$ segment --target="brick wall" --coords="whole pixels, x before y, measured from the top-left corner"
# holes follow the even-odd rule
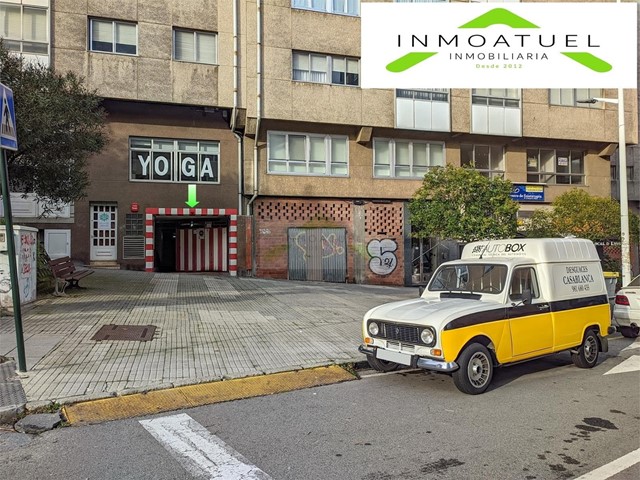
[[[288,229],[293,227],[298,228],[344,228],[346,233],[347,269],[347,282],[356,282],[356,265],[364,265],[364,275],[360,276],[366,284],[395,285],[404,285],[403,205],[401,202],[380,204],[369,202],[361,206],[355,206],[351,201],[335,200],[316,200],[285,198],[263,198],[256,200],[254,213],[255,223],[256,273],[257,277],[279,278],[284,279],[288,278]],[[364,208],[364,232],[355,232],[354,215],[357,208]],[[364,262],[355,262],[357,256],[364,257]],[[354,237],[364,239],[360,242],[355,242]]]

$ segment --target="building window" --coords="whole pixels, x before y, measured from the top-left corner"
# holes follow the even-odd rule
[[[552,105],[571,106],[576,107],[603,109],[603,102],[589,103],[578,103],[577,100],[588,100],[602,97],[602,90],[595,88],[593,89],[549,89],[549,103]]]
[[[527,181],[535,183],[562,184],[580,185],[584,184],[584,164],[583,153],[579,151],[571,150],[535,149],[527,149]]]
[[[6,4],[0,4],[0,35],[3,39],[4,45],[8,50],[27,54],[48,55],[49,41],[48,28],[47,9],[14,4],[10,5]]]
[[[472,89],[472,133],[476,133],[496,135],[521,136],[521,124],[520,89],[499,89]]]
[[[95,51],[131,55],[137,55],[137,25],[133,23],[109,20],[97,19],[90,19],[90,50]]]
[[[292,0],[292,7],[302,9],[313,10],[313,11],[354,16],[359,15],[359,10],[360,0]]]
[[[359,86],[359,59],[349,57],[337,56],[300,52],[293,52],[293,80],[308,82],[340,85]]]
[[[130,236],[143,235],[145,234],[144,223],[144,214],[126,214],[125,219],[125,235]]]
[[[500,88],[498,89],[472,89],[472,104],[514,108],[520,108],[520,89],[506,89]]]
[[[374,139],[374,177],[409,178],[423,178],[430,168],[444,165],[444,144],[413,141],[407,141],[383,139]]]
[[[217,64],[217,35],[214,33],[174,29],[174,59],[180,61],[210,64]]]
[[[410,90],[398,89],[396,92],[396,128],[402,128],[435,131],[450,131],[449,89]]]
[[[477,170],[483,175],[491,178],[504,175],[504,148],[501,146],[475,145],[467,145],[463,144],[460,148],[461,162],[461,166],[471,166]]]
[[[268,132],[268,173],[305,175],[348,176],[348,140],[347,136]]]
[[[129,141],[130,157],[130,180],[137,181],[195,183],[219,183],[219,142],[190,140],[178,140],[131,137]]]

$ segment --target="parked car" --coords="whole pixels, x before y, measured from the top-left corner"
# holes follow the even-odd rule
[[[634,338],[638,337],[640,330],[640,275],[632,280],[628,285],[620,289],[616,294],[613,312],[614,323],[622,335],[629,338]]]

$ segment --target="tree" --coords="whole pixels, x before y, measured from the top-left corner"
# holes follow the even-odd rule
[[[592,196],[583,190],[575,188],[557,197],[551,205],[552,210],[535,210],[526,229],[528,237],[561,237],[570,235],[595,241],[620,240],[620,206],[618,202],[610,198]],[[637,241],[639,220],[637,215],[630,213],[630,237]]]
[[[55,205],[74,202],[84,197],[89,183],[86,167],[88,156],[102,150],[107,140],[104,128],[106,115],[101,106],[101,99],[86,89],[79,77],[72,73],[58,74],[48,67],[26,61],[21,57],[9,52],[0,41],[0,81],[13,90],[19,150],[6,152],[9,175],[10,190],[14,192],[34,193],[38,200]]]
[[[487,178],[473,168],[465,167],[460,168],[448,165],[430,170],[424,177],[422,186],[417,190],[409,206],[414,235],[418,237],[439,237],[445,239],[454,239],[466,242],[484,239],[506,238],[513,237],[517,231],[516,214],[519,205],[509,197],[513,187],[510,181],[499,178]]]

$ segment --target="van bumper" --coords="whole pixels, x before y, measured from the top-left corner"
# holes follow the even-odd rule
[[[459,369],[459,365],[455,362],[450,362],[438,361],[433,359],[427,358],[418,358],[416,365],[420,368],[436,371],[449,373],[455,371]]]
[[[459,369],[459,365],[455,362],[446,362],[428,358],[413,356],[412,367],[422,368],[423,369],[447,373],[450,373]],[[365,345],[360,345],[358,349],[361,353],[375,357],[376,353],[376,348],[372,348]]]

